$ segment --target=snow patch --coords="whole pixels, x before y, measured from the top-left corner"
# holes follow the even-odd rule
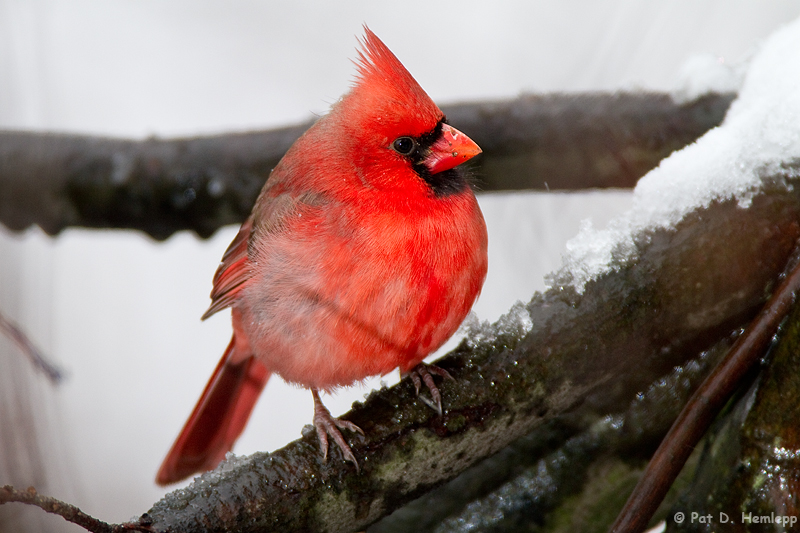
[[[527,306],[518,300],[507,313],[503,315],[494,323],[487,321],[480,321],[475,313],[470,313],[459,329],[459,333],[464,333],[468,346],[473,348],[488,344],[493,345],[501,336],[509,336],[513,338],[521,338],[532,329],[533,323]]]
[[[723,123],[708,132],[694,143],[672,154],[639,181],[634,191],[633,206],[629,211],[612,220],[605,229],[595,229],[587,221],[575,237],[568,242],[562,269],[547,281],[550,286],[570,284],[581,294],[587,282],[636,258],[634,238],[646,231],[673,227],[689,213],[707,206],[714,200],[735,199],[745,209],[762,187],[762,176],[773,174],[787,164],[800,159],[800,34],[800,18],[772,34],[751,62],[738,98],[733,102]]]
[[[695,54],[688,58],[679,72],[677,85],[672,94],[674,100],[679,104],[688,103],[710,93],[734,93],[739,91],[742,85],[746,67],[744,63],[733,65],[724,58],[711,54]]]

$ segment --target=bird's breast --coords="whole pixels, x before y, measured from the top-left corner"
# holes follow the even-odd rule
[[[328,207],[314,216],[292,222],[282,234],[276,235],[258,258],[257,270],[239,305],[245,315],[244,326],[257,357],[286,380],[327,390],[399,368],[409,370],[448,339],[458,327],[476,300],[486,274],[486,228],[475,198],[470,194],[408,209],[388,209],[361,205]]]

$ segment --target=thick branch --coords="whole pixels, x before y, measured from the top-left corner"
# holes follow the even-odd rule
[[[15,231],[36,224],[52,235],[70,226],[139,229],[160,240],[187,228],[206,238],[222,225],[237,224],[246,218],[268,174],[288,148],[309,124],[269,131],[169,140],[154,138],[138,141],[63,134],[0,132],[0,222]],[[712,95],[687,105],[676,105],[667,94],[609,94],[525,96],[509,101],[456,105],[443,108],[450,122],[469,134],[484,150],[475,168],[481,190],[552,189],[581,189],[599,187],[630,187],[669,153],[690,143],[721,121],[734,95]]]
[[[601,531],[603,524],[610,524],[635,483],[647,456],[664,436],[683,405],[702,379],[732,344],[732,339],[725,338],[712,348],[674,368],[636,395],[624,412],[603,415],[590,409],[578,409],[539,428],[445,484],[369,527],[366,533],[452,533],[468,531],[515,532],[530,529],[530,523],[548,524],[534,531]],[[674,492],[664,502],[675,502]]]
[[[636,393],[674,366],[712,345],[754,316],[783,268],[800,233],[800,199],[784,181],[797,170],[789,168],[783,176],[773,176],[748,209],[741,209],[735,200],[717,202],[686,217],[674,230],[659,230],[638,237],[636,259],[588,284],[582,296],[566,286],[551,289],[488,330],[473,331],[468,342],[438,363],[457,379],[442,385],[446,413],[440,417],[413,396],[413,386],[406,380],[396,387],[376,392],[344,417],[364,428],[366,436],[351,443],[363,470],[360,475],[336,456],[324,465],[312,434],[274,453],[238,459],[157,503],[149,512],[155,530],[180,532],[277,530],[284,531],[357,531],[547,422],[582,405],[598,412],[622,412]]]

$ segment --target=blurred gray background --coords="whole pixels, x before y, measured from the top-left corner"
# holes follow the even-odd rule
[[[667,2],[568,0],[473,2],[337,2],[314,0],[281,3],[205,0],[0,0],[0,129],[62,131],[130,137],[191,135],[265,128],[296,123],[323,112],[350,86],[357,39],[365,22],[381,37],[438,103],[499,99],[526,92],[647,90],[678,91],[697,81],[697,64],[740,65],[774,29],[800,15],[800,0],[680,0]],[[226,228],[206,242],[184,232],[161,244],[134,232],[69,230],[53,240],[36,228],[14,235],[0,226],[0,312],[21,325],[69,374],[56,390],[34,373],[11,342],[0,336],[0,484],[32,485],[107,521],[124,521],[147,510],[165,491],[153,483],[157,467],[189,413],[229,340],[230,328],[227,312],[200,323],[217,263],[237,228]],[[544,287],[543,276],[560,265],[565,242],[576,233],[582,218],[600,226],[629,205],[630,192],[484,194],[479,198],[490,229],[490,274],[475,311],[480,320],[494,320],[517,300],[526,301]],[[235,453],[277,449],[295,438],[312,417],[311,395],[272,379]],[[12,505],[0,507],[0,531],[80,531],[42,513]],[[373,387],[398,380],[394,374],[323,399],[336,415]]]

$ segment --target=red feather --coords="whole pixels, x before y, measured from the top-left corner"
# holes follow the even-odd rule
[[[270,372],[252,356],[235,363],[233,354],[236,340],[234,336],[193,411],[160,468],[156,478],[157,483],[164,485],[177,481],[197,472],[213,469],[223,459],[243,430],[259,396],[270,376]]]
[[[202,317],[203,321],[220,310],[231,305],[235,299],[236,295],[250,276],[251,271],[247,259],[247,245],[252,227],[252,219],[248,219],[241,227],[237,235],[227,249],[213,279],[213,289],[211,293],[212,304]]]

